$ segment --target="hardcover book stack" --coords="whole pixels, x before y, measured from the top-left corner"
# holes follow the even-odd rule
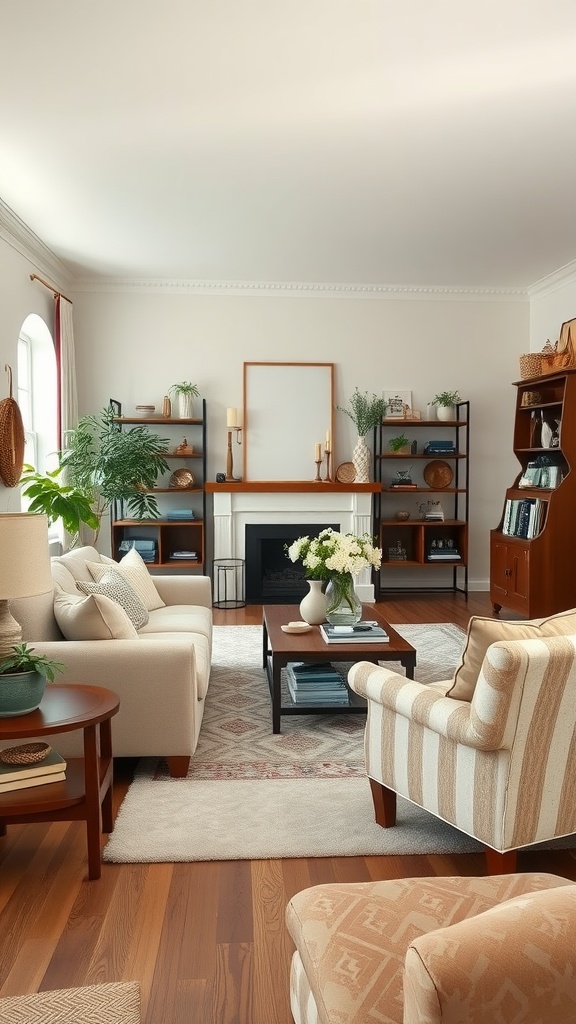
[[[319,705],[336,706],[349,705],[349,692],[342,677],[329,662],[319,663],[310,663],[298,662],[288,664],[287,669],[288,688],[293,701],[297,705],[315,706]]]
[[[66,774],[66,763],[63,757],[52,749],[40,762],[31,764],[9,764],[0,759],[0,801],[3,793],[49,784],[55,782],[64,781]]]
[[[504,520],[502,531],[504,535],[530,539],[538,535],[542,529],[547,507],[547,502],[534,498],[525,499],[507,499],[505,507]]]
[[[383,643],[389,642],[389,637],[385,630],[376,622],[361,622],[354,626],[335,626],[325,622],[320,625],[320,632],[326,644]]]

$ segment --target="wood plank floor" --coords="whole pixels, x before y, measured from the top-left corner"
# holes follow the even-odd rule
[[[6,995],[113,980],[138,980],[143,990],[143,1024],[291,1024],[288,997],[288,976],[292,945],[284,925],[284,906],[294,892],[320,882],[373,880],[424,875],[476,875],[485,873],[481,855],[338,858],[141,865],[104,865],[100,881],[86,880],[85,834],[81,822],[8,826],[7,836],[0,839],[0,994]],[[467,601],[460,595],[403,595],[379,605],[392,623],[453,622],[465,628],[471,614],[491,614],[487,594],[472,594]],[[576,880],[576,856],[570,851],[520,855],[520,870],[545,870]],[[241,610],[214,613],[215,623],[261,624],[261,607],[252,605]],[[119,806],[131,778],[134,763],[123,759],[116,761],[115,806]]]

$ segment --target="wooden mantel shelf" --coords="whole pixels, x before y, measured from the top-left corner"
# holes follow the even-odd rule
[[[364,493],[377,493],[382,489],[382,485],[376,482],[364,483],[353,483],[302,481],[288,481],[244,481],[219,483],[213,482],[206,482],[205,489],[207,493],[239,492],[250,493],[316,493],[320,494],[331,493],[351,493],[355,492]]]

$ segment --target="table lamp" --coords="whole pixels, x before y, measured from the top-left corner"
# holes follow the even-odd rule
[[[22,629],[9,611],[9,600],[39,596],[53,590],[53,581],[50,569],[48,538],[48,521],[45,515],[29,513],[0,514],[0,661],[8,655],[12,646],[21,642]]]

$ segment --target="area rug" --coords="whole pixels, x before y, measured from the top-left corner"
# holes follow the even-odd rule
[[[121,808],[102,858],[110,862],[166,862],[313,857],[462,853],[481,851],[481,844],[407,801],[399,797],[396,828],[385,830],[376,825],[363,757],[364,715],[283,716],[280,734],[272,735],[269,693],[261,663],[261,628],[253,626],[221,626],[214,629],[213,667],[199,743],[187,779],[170,780],[165,763],[151,758],[141,761]],[[453,624],[396,625],[396,629],[417,649],[416,678],[425,683],[450,677],[458,663],[465,634]],[[570,838],[543,845],[548,849],[574,846]],[[390,661],[386,666],[404,670]]]

